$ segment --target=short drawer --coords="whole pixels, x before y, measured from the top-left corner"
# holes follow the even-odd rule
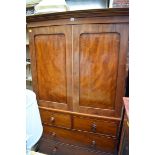
[[[71,128],[71,116],[69,114],[57,112],[51,110],[47,110],[43,109],[40,108],[40,112],[41,118],[43,124],[49,124],[47,125],[62,127],[67,128]]]
[[[108,135],[116,136],[117,132],[117,128],[118,128],[119,121],[113,122],[108,120],[97,118],[84,117],[80,116],[73,116],[73,128],[77,130],[87,131],[90,132],[99,133],[103,134]]]
[[[54,138],[53,139],[61,141],[69,144],[81,146],[79,147],[87,147],[87,148],[96,150],[106,152],[113,153],[115,149],[116,145],[116,139],[111,137],[104,136],[92,133],[76,131],[72,130],[64,129],[56,127],[52,127],[45,125],[44,126],[44,134],[47,134],[52,135],[50,136]]]

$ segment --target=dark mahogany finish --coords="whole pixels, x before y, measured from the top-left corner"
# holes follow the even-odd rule
[[[39,93],[38,91],[39,98],[40,100],[44,100],[56,102],[65,103],[67,102],[66,85],[66,42],[64,34],[54,34],[50,35],[37,35],[35,38],[36,56],[37,60],[38,82],[39,83],[38,88]],[[59,53],[58,51],[59,48]],[[54,77],[53,75],[54,72]]]
[[[79,132],[72,130],[63,129],[55,127],[50,127],[46,125],[44,127],[44,133],[48,134],[52,136],[54,132],[55,133],[57,134],[52,138],[63,142],[64,141],[68,142],[70,144],[79,145],[91,148],[92,150],[93,148],[101,151],[113,153],[115,148],[116,143],[116,139],[109,137],[99,135],[95,134],[93,134],[85,132]]]
[[[116,33],[100,32],[97,30],[95,31],[96,28],[103,27],[103,25],[90,25],[88,28],[88,24],[85,28],[85,32],[84,33],[80,32],[80,41],[79,39],[80,45],[79,49],[80,61],[80,82],[79,80],[80,86],[80,105],[83,106],[93,107],[100,108],[109,108],[113,109],[114,108],[114,104],[116,91],[116,80],[117,76],[118,60],[119,42],[120,44],[119,34]],[[89,33],[88,33],[87,29],[91,29]]]
[[[64,19],[73,17],[78,18],[95,17],[102,17],[113,16],[111,17],[116,16],[128,16],[129,14],[129,8],[109,8],[107,9],[99,9],[85,10],[69,11],[61,13],[59,12],[54,13],[50,14],[46,14],[34,15],[27,16],[27,20],[28,24],[30,22],[42,21],[45,21],[45,19],[47,20]]]
[[[125,66],[126,53],[125,53],[127,46],[128,40],[127,36],[128,24],[88,24],[86,25],[77,25],[73,26],[73,49],[74,53],[73,58],[73,86],[74,84],[73,91],[73,103],[75,106],[73,107],[74,111],[78,111],[84,113],[113,116],[120,116],[121,106],[122,99],[120,95],[124,93],[124,88],[123,84],[125,79],[125,71],[123,65]]]

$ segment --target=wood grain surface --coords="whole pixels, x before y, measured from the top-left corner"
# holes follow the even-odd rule
[[[53,138],[62,141],[67,142],[74,145],[75,144],[79,145],[80,146],[84,146],[100,150],[107,152],[109,152],[113,153],[117,142],[115,138],[113,138],[102,136],[100,135],[81,132],[79,132],[72,130],[72,131],[65,129],[54,127],[50,127],[46,125],[45,127],[44,125],[44,133],[53,135],[53,133],[55,133]],[[95,143],[93,146],[93,141],[95,141]]]
[[[80,117],[74,116],[73,119],[73,128],[79,130],[86,131],[90,132],[99,133],[112,136],[116,137],[117,133],[117,129],[119,124],[119,122],[117,122],[105,121],[104,119],[100,119],[85,117]]]
[[[80,106],[84,106],[100,108],[114,108],[116,88],[117,69],[118,63],[119,41],[119,34],[115,33],[101,33],[95,34],[89,33],[87,34],[85,33],[80,35],[80,89]]]
[[[38,84],[39,98],[42,100],[52,101],[56,102],[65,103],[67,102],[66,91],[66,43],[64,34],[53,34],[55,35],[50,34],[52,35],[37,35],[35,38],[35,44],[37,61],[38,75],[38,80],[39,86]]]
[[[51,111],[40,109],[40,112],[42,123],[45,124],[53,126],[61,127],[66,128],[71,128],[71,122],[72,124],[71,120],[71,116],[68,114],[57,112]]]
[[[121,23],[102,24],[102,19],[98,17],[97,22],[101,22],[100,24],[96,24],[96,20],[89,17],[89,21],[93,24],[84,24],[80,23],[78,26],[78,21],[76,21],[77,25],[70,25],[38,27],[32,28],[32,32],[30,38],[32,53],[32,65],[34,84],[34,89],[39,99],[39,103],[50,103],[48,107],[66,110],[70,110],[77,112],[98,115],[113,116],[120,117],[122,104],[122,96],[124,95],[125,81],[125,66],[128,43],[128,23]],[[117,19],[121,22],[121,16]],[[60,21],[56,21],[60,24],[64,24]],[[88,21],[86,17],[83,21]],[[124,22],[124,17],[129,18],[125,16],[122,16]],[[104,20],[107,20],[105,16]]]
[[[120,116],[121,110],[122,100],[122,96],[124,92],[125,74],[125,64],[127,48],[127,43],[128,29],[127,24],[85,24],[81,25],[74,25],[73,28],[73,80],[73,107],[74,111],[85,113],[101,115],[116,116]]]
[[[44,133],[55,135],[57,140],[67,141],[71,144],[90,148],[93,150],[102,150],[113,154],[118,145],[118,134],[120,130],[120,119],[123,100],[122,99],[125,93],[126,60],[128,49],[128,9],[103,9],[99,10],[74,11],[63,13],[56,13],[43,15],[39,15],[27,17],[30,41],[30,47],[33,87],[36,94],[38,103],[41,110],[41,115],[44,126]],[[55,121],[50,122],[54,119]]]
[[[51,103],[51,106],[55,107],[56,109],[57,105],[61,109],[68,110],[72,110],[72,55],[72,48],[70,40],[72,34],[71,33],[71,26],[54,26],[50,27],[38,27],[34,29],[31,30],[30,35],[30,43],[31,49],[30,47],[31,58],[32,66],[31,64],[32,70],[33,87],[37,97],[37,99],[39,103]]]
[[[37,14],[28,16],[26,17],[26,21],[28,22],[32,22],[48,20],[60,19],[64,19],[73,17],[78,18],[95,17],[99,17],[116,16],[128,16],[129,14],[129,8],[108,8],[106,9],[98,9],[82,10],[72,11],[62,12],[50,13],[46,13],[38,15]]]

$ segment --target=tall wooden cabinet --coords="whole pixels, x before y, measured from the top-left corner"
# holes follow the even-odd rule
[[[73,11],[62,13],[54,13],[41,15],[29,16],[27,18],[27,22],[29,33],[31,60],[33,84],[33,88],[36,93],[41,115],[42,121],[44,125],[44,132],[52,135],[56,140],[65,141],[68,143],[84,147],[90,149],[103,152],[109,152],[113,154],[117,147],[122,105],[122,97],[124,94],[126,70],[126,58],[128,47],[128,9],[103,9],[98,10]]]

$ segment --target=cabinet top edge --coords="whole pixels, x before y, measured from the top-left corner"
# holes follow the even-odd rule
[[[49,20],[61,19],[72,18],[77,18],[94,17],[98,17],[115,16],[129,16],[129,8],[108,8],[104,9],[99,9],[83,10],[69,11],[63,12],[47,13],[41,14],[37,14],[26,16],[26,21],[27,23],[32,22],[44,21]]]

